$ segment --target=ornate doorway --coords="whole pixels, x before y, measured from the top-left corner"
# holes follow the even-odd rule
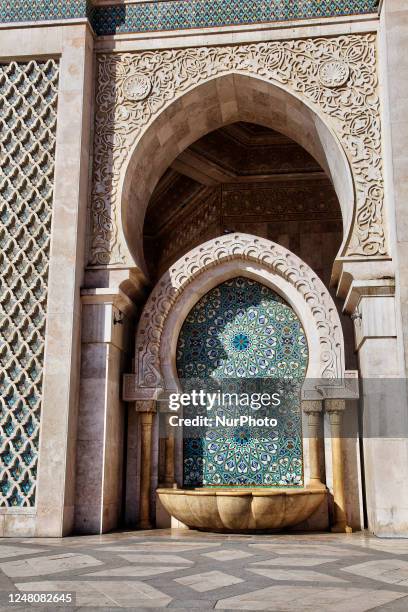
[[[141,424],[141,447],[147,460],[141,462],[140,485],[140,525],[149,525],[151,513],[151,494],[155,486],[151,466],[152,444],[156,444],[154,424],[164,420],[168,425],[162,457],[166,477],[165,486],[156,489],[157,497],[169,517],[193,528],[239,530],[284,528],[308,520],[320,505],[327,502],[328,489],[321,480],[321,456],[319,435],[323,406],[328,412],[338,444],[332,447],[332,464],[338,468],[333,488],[335,507],[334,527],[345,530],[346,523],[341,441],[336,430],[348,391],[344,383],[344,341],[338,313],[330,293],[316,274],[305,262],[279,244],[247,234],[235,233],[215,238],[192,250],[168,269],[151,293],[140,319],[136,340],[135,372],[125,377],[124,396],[127,401],[135,401]],[[207,391],[227,389],[228,384],[240,392],[251,388],[257,394],[265,384],[274,392],[276,384],[285,385],[282,396],[294,401],[283,406],[282,431],[273,436],[267,427],[266,443],[276,444],[275,453],[264,456],[253,431],[238,431],[228,439],[220,438],[223,447],[204,430],[189,432],[199,459],[189,467],[187,482],[184,458],[190,458],[173,427],[190,409],[180,398],[189,386],[196,383],[198,373],[200,382],[207,375]],[[300,387],[308,444],[303,455],[300,424]],[[241,474],[230,445],[239,449],[252,443],[253,454],[241,450]],[[329,524],[325,508],[315,527],[323,530]],[[200,326],[193,335],[188,327],[194,320]],[[179,407],[170,406],[170,397],[175,394]],[[264,331],[270,321],[274,330],[268,335]],[[163,394],[163,406],[158,406],[158,393]],[[260,350],[251,351],[257,339]],[[272,351],[267,355],[269,338]],[[181,427],[195,425],[182,422]]]
[[[184,389],[190,390],[199,386],[209,391],[223,390],[227,400],[201,410],[221,419],[216,426],[190,428],[183,441],[183,458],[184,486],[303,486],[303,465],[300,391],[308,366],[308,348],[304,330],[298,317],[290,305],[273,290],[252,279],[241,277],[235,277],[217,286],[201,298],[188,314],[180,333],[177,348],[177,367],[179,378]],[[277,425],[273,427],[237,423],[241,416],[256,418],[261,422],[272,415],[276,417]],[[197,406],[189,406],[183,411],[186,417],[197,416]],[[260,400],[264,393],[266,400],[276,394],[272,407]]]

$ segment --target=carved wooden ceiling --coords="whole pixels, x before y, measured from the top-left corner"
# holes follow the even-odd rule
[[[151,198],[145,219],[145,242],[146,256],[152,277],[159,275],[181,255],[205,240],[229,231],[243,231],[271,238],[274,231],[282,228],[282,223],[294,223],[314,221],[330,221],[337,234],[341,234],[341,215],[336,195],[328,178],[314,159],[298,144],[281,134],[259,125],[244,123],[235,123],[208,134],[181,153],[162,177]],[[341,235],[334,243],[341,241]]]

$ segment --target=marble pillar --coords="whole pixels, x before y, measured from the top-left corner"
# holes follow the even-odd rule
[[[379,52],[379,79],[382,100],[383,146],[385,185],[385,199],[389,222],[389,232],[393,258],[395,262],[397,323],[404,361],[405,377],[408,373],[408,214],[407,207],[408,189],[407,166],[408,119],[406,110],[408,102],[408,55],[405,50],[408,44],[408,3],[404,0],[384,0],[381,4],[378,44]]]
[[[345,408],[345,401],[340,399],[331,399],[325,401],[325,411],[329,414],[332,454],[333,492],[333,507],[334,519],[331,531],[338,533],[351,533],[352,529],[348,523],[346,508],[345,486],[342,441],[342,418]]]
[[[164,415],[166,428],[165,447],[165,474],[164,487],[172,487],[176,486],[175,483],[175,442],[174,427],[170,426],[169,419],[172,413],[167,413]]]
[[[75,530],[80,533],[103,533],[118,527],[121,522],[122,508],[123,462],[125,454],[125,424],[127,407],[121,399],[122,372],[129,366],[132,332],[132,319],[136,312],[132,301],[119,290],[114,291],[107,289],[84,289],[82,293],[83,311],[82,349],[80,397],[77,438],[77,468],[75,522]]]
[[[320,465],[320,444],[319,433],[322,410],[322,401],[318,400],[302,400],[302,410],[307,416],[309,451],[309,466],[310,474],[309,483],[307,484],[308,488],[325,488],[325,485],[321,482]]]
[[[358,355],[362,389],[361,405],[367,517],[369,530],[379,536],[387,537],[408,535],[408,413],[406,380],[397,323],[397,312],[395,296],[395,283],[393,279],[352,281],[345,305],[345,310],[352,315],[355,327],[355,342]]]
[[[151,515],[152,477],[152,454],[153,420],[156,409],[156,403],[153,399],[152,401],[136,401],[136,409],[139,414],[140,424],[141,464],[140,462],[140,502],[139,525],[140,529],[152,529]]]

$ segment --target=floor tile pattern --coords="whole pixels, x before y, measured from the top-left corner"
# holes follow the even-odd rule
[[[403,612],[408,610],[408,540],[381,540],[365,534],[343,535],[339,534],[233,535],[207,534],[191,531],[156,530],[147,532],[124,532],[99,536],[58,539],[4,539],[0,541],[0,610],[30,610],[30,606],[6,606],[8,593],[47,592],[75,593],[74,606],[64,605],[63,610],[160,610],[166,608],[178,610],[269,610],[277,612],[305,611],[340,612]],[[41,610],[55,609],[51,605]]]

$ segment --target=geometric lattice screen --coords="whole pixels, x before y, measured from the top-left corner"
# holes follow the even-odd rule
[[[58,63],[54,60],[0,64],[0,399],[0,506],[34,507],[35,500],[42,390],[43,361],[47,298],[47,286],[52,210],[55,152],[58,79]]]

